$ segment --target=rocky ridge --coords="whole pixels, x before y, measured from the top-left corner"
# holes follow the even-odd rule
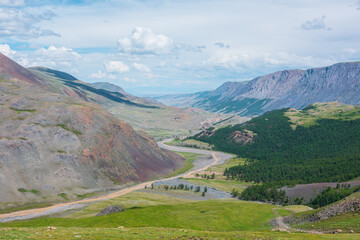
[[[226,82],[214,91],[183,95],[171,95],[154,98],[157,100],[172,105],[185,107],[189,106],[194,107],[201,108],[208,111],[237,114],[241,116],[250,116],[259,115],[267,111],[284,108],[292,108],[301,109],[316,102],[326,102],[337,101],[347,104],[356,105],[360,104],[360,62],[346,62],[344,63],[338,63],[327,67],[313,68],[306,70],[285,70],[258,77],[248,82]]]

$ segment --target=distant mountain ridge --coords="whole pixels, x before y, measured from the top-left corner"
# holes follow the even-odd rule
[[[228,118],[230,115],[219,114],[205,111],[200,109],[190,109],[192,108],[183,109],[165,105],[153,99],[134,96],[128,93],[119,86],[114,84],[105,82],[95,83],[86,83],[77,79],[69,74],[55,70],[42,67],[33,67],[28,69],[38,77],[47,80],[47,84],[49,89],[54,92],[72,97],[81,97],[84,101],[98,104],[118,118],[128,123],[137,130],[144,130],[153,136],[167,137],[176,134],[188,134],[193,131],[197,131],[203,128],[208,127],[213,123]],[[239,123],[246,120],[236,115],[233,120]]]
[[[343,63],[338,63],[327,67],[313,68],[306,70],[285,70],[258,77],[248,82],[226,82],[214,91],[183,95],[170,95],[154,98],[158,101],[177,106],[200,108],[211,112],[233,113],[242,116],[248,116],[259,115],[267,111],[272,110],[290,107],[300,109],[316,102],[323,102],[338,101],[347,104],[356,105],[360,104],[360,62],[347,62]],[[181,99],[180,104],[178,99]]]
[[[115,92],[119,92],[123,94],[125,94],[126,93],[124,89],[121,87],[117,85],[111,83],[105,82],[94,82],[96,83],[91,83],[91,85],[97,88],[104,89],[108,91]]]

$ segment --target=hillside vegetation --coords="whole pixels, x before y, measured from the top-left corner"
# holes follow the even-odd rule
[[[235,166],[225,170],[225,175],[232,179],[260,182],[264,182],[301,183],[326,182],[326,181],[337,182],[349,180],[358,177],[360,170],[360,117],[360,108],[352,106],[342,106],[337,103],[314,104],[299,112],[293,110],[285,109],[268,112],[243,124],[226,127],[216,130],[208,129],[194,136],[193,138],[214,145],[216,150],[234,153],[247,159],[244,165]],[[299,124],[304,122],[308,124]]]
[[[281,216],[288,216],[293,213],[299,214],[309,209],[303,206],[292,206],[284,207],[258,203],[230,200],[220,200],[196,201],[164,196],[158,194],[139,192],[133,192],[117,198],[94,203],[86,208],[65,218],[44,218],[8,223],[0,223],[0,239],[76,239],[170,239],[357,239],[359,234],[342,234],[335,237],[327,234],[317,235],[303,233],[270,231],[272,227],[269,221],[276,216],[276,212]],[[104,207],[119,205],[127,210],[103,216],[96,216]]]
[[[325,207],[314,210],[298,213],[294,214],[294,216],[288,217],[287,221],[295,227],[305,229],[314,229],[327,232],[328,231],[333,231],[339,229],[347,232],[351,231],[356,232],[360,232],[360,191],[344,199]]]

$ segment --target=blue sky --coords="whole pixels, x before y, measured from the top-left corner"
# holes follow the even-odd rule
[[[279,70],[297,68],[303,69],[329,65],[338,62],[360,60],[360,0],[259,0],[255,1],[251,0],[141,0],[72,1],[18,0],[0,0],[0,51],[27,67],[39,65],[67,72],[86,82],[107,81],[121,86],[130,93],[142,96],[172,93],[187,93],[213,89],[228,81],[242,81]]]

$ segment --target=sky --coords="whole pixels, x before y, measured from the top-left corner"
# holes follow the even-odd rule
[[[360,0],[181,0],[107,0],[103,1],[83,0],[72,1],[68,0],[0,0],[0,51],[25,67],[42,66],[66,72],[85,82],[110,82],[120,86],[130,93],[140,96],[160,95],[178,93],[189,93],[214,89],[228,81],[244,81],[266,74],[285,69],[304,69],[329,65],[339,62],[360,60]]]

